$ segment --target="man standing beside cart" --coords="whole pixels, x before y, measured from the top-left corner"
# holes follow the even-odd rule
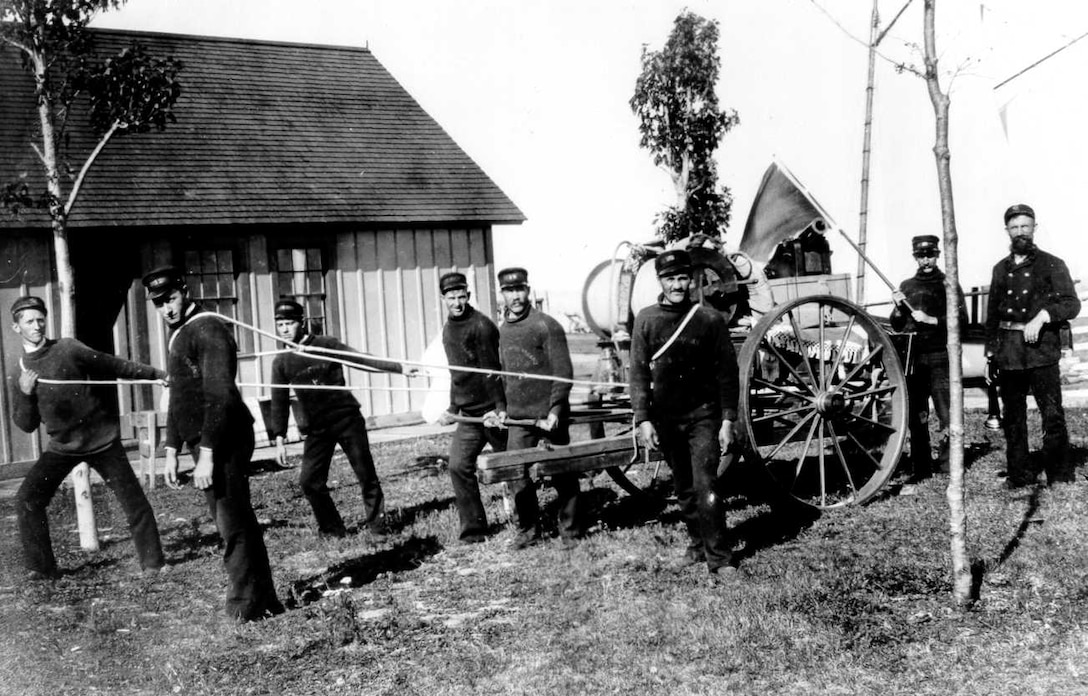
[[[1060,326],[1078,316],[1081,306],[1066,264],[1059,258],[1034,246],[1035,211],[1029,205],[1017,204],[1008,208],[1004,215],[1005,228],[1010,240],[1010,253],[993,267],[986,323],[988,376],[996,375],[1004,408],[1008,487],[1014,489],[1034,483],[1037,473],[1029,461],[1026,403],[1027,392],[1031,392],[1040,411],[1043,433],[1042,460],[1049,484],[1074,482],[1074,469],[1068,458],[1068,435],[1062,401],[1059,361],[1061,356]]]
[[[945,275],[937,266],[940,252],[938,236],[920,235],[912,238],[912,251],[919,270],[914,276],[903,281],[892,296],[896,304],[890,317],[893,330],[913,333],[913,359],[907,381],[909,400],[909,426],[911,447],[912,483],[931,477],[935,469],[943,473],[949,472],[949,443],[948,439],[950,390],[947,345],[948,338],[946,308]],[[935,467],[932,458],[929,427],[930,398],[939,423],[939,454]],[[960,327],[966,327],[967,318],[962,288],[958,287]]]
[[[451,444],[449,456],[449,470],[460,521],[459,540],[463,543],[483,542],[486,538],[487,520],[480,493],[476,470],[476,459],[488,443],[495,452],[506,450],[507,434],[500,426],[506,417],[506,399],[501,379],[498,375],[452,369],[451,373],[450,406],[439,422],[445,425],[458,422]],[[450,271],[439,279],[439,288],[448,311],[448,320],[443,329],[442,341],[450,368],[463,367],[500,371],[498,328],[490,319],[469,304],[471,298],[465,274]]]
[[[732,451],[739,393],[738,363],[724,319],[717,312],[694,303],[689,296],[692,274],[691,258],[685,250],[669,250],[656,257],[655,267],[662,290],[658,303],[640,311],[634,322],[631,351],[630,384],[634,419],[644,446],[661,450],[673,472],[675,487],[690,540],[684,559],[691,564],[705,562],[712,576],[720,578],[737,574],[726,523],[724,502],[715,489],[719,471],[736,455]]]
[[[564,331],[556,320],[532,307],[526,269],[509,267],[498,274],[499,285],[506,305],[503,324],[500,328],[500,358],[504,371],[572,380],[573,369]],[[511,420],[532,421],[534,425],[509,425],[507,450],[525,449],[544,444],[569,445],[570,382],[524,377],[507,376],[504,381],[508,415]],[[533,545],[541,540],[536,484],[528,478],[509,484],[514,503],[517,533],[512,546],[517,549]],[[583,534],[580,507],[578,474],[564,474],[551,477],[557,496],[559,533],[565,544],[570,545]]]

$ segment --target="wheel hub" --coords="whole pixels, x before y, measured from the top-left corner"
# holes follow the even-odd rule
[[[825,417],[833,416],[844,411],[846,407],[846,400],[842,393],[837,391],[830,391],[819,394],[816,399],[816,408],[818,413]]]

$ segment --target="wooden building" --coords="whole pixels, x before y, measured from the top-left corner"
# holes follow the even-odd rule
[[[494,279],[491,225],[521,223],[525,216],[366,49],[148,33],[96,31],[96,51],[110,56],[136,39],[156,55],[183,60],[177,120],[164,131],[116,137],[98,157],[72,214],[69,229],[77,293],[77,336],[91,346],[160,366],[164,365],[166,328],[145,298],[139,278],[153,267],[171,262],[186,269],[191,290],[205,306],[267,331],[274,331],[273,304],[283,295],[301,300],[318,330],[335,335],[359,350],[393,358],[419,359],[425,347],[439,335],[445,318],[436,284],[440,274],[453,268],[467,273],[478,308],[493,315]],[[30,291],[57,307],[49,221],[39,210],[0,216],[0,307],[5,313],[15,297]],[[0,183],[24,180],[35,190],[44,190],[41,165],[32,148],[38,121],[29,79],[13,51],[0,52]],[[356,391],[367,417],[410,412],[421,407],[421,393],[405,391],[407,378],[349,372],[352,384],[373,388]],[[4,393],[0,433],[0,476],[15,474],[39,453],[44,435],[29,437],[13,428]],[[268,383],[274,341],[238,327],[241,383]],[[94,143],[79,110],[70,116],[70,161],[78,168]],[[121,413],[155,408],[159,394],[147,387],[119,389]],[[0,367],[10,376],[22,349],[15,333],[0,331]],[[245,387],[242,394],[251,400],[268,394],[268,389]]]

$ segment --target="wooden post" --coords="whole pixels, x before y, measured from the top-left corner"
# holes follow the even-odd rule
[[[71,478],[75,499],[81,548],[88,551],[97,551],[99,546],[89,479],[89,466],[85,463],[81,463],[71,472]]]
[[[157,411],[143,411],[134,414],[136,425],[140,462],[140,476],[146,480],[147,489],[155,489],[156,481],[157,418]]]

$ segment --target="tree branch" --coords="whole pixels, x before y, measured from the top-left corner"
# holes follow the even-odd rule
[[[114,121],[87,158],[78,175],[69,194],[67,203],[64,208],[64,216],[67,217],[77,198],[86,175],[96,160],[97,157],[121,125],[120,121]]]
[[[34,142],[30,142],[30,146],[39,158],[43,165],[48,166],[45,156],[42,150]]]

